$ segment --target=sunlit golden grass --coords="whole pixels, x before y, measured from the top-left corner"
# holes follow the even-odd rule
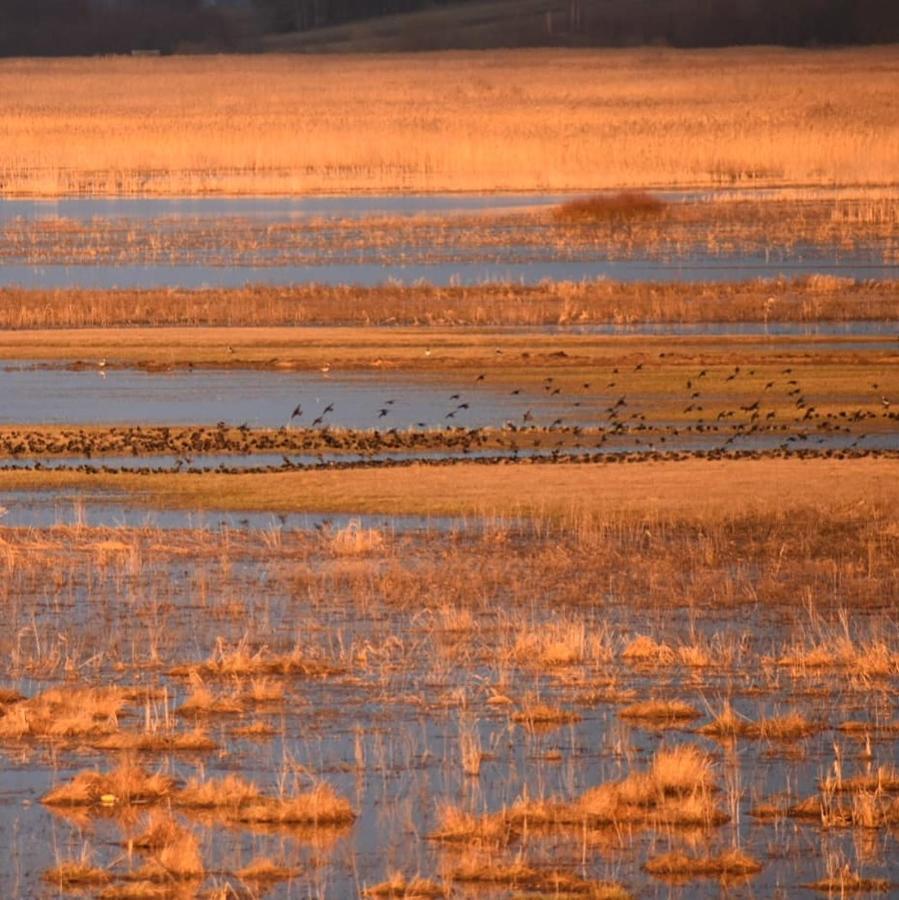
[[[841,896],[850,893],[868,892],[870,893],[891,891],[891,884],[887,879],[871,878],[865,877],[852,869],[848,863],[834,872],[806,886],[818,891]]]
[[[687,702],[680,700],[655,700],[651,699],[626,706],[618,712],[621,717],[627,719],[659,722],[672,721],[684,721],[698,718],[701,714],[697,709]]]
[[[854,504],[899,504],[899,462],[892,459],[775,459],[658,461],[631,466],[563,464],[540,467],[538,479],[532,466],[487,467],[478,465],[412,466],[387,470],[301,471],[262,474],[172,473],[160,474],[0,471],[0,489],[110,488],[139,504],[144,497],[162,508],[444,515],[518,515],[554,518],[589,525],[590,518],[641,517],[669,520],[724,520],[752,516],[777,516],[800,510],[843,510]],[[202,665],[200,674],[274,674],[292,666],[323,667],[328,662],[247,654],[232,661],[210,661]]]
[[[61,889],[73,890],[82,887],[103,885],[111,881],[111,876],[105,869],[94,866],[86,859],[80,860],[67,860],[44,872],[43,878]]]
[[[899,164],[893,58],[891,48],[826,50],[742,49],[687,51],[653,48],[629,50],[537,50],[343,57],[290,55],[34,61],[9,59],[0,66],[0,125],[8,136],[0,162],[0,183],[5,194],[284,194],[318,192],[474,190],[556,190],[648,185],[893,183]]]
[[[326,783],[320,782],[304,793],[274,797],[265,794],[254,784],[235,774],[229,774],[217,779],[192,778],[180,789],[174,779],[159,772],[151,773],[125,760],[118,768],[104,774],[94,771],[84,771],[44,795],[41,802],[51,807],[85,807],[110,806],[167,801],[180,810],[210,811],[227,821],[251,824],[282,825],[338,826],[351,824],[357,816],[348,801],[339,795]]]
[[[725,704],[722,712],[717,715],[713,721],[701,727],[699,733],[721,738],[736,737],[754,738],[774,740],[792,740],[807,736],[821,730],[824,726],[819,722],[810,722],[802,713],[792,712],[777,716],[768,717],[755,721],[739,715],[729,704]]]
[[[715,797],[716,787],[711,760],[693,745],[683,745],[657,751],[647,770],[635,770],[622,779],[600,783],[568,803],[557,800],[535,801],[524,799],[500,810],[479,817],[450,804],[441,807],[438,827],[430,836],[432,840],[468,846],[501,846],[528,829],[611,826],[616,827],[631,826],[658,829],[684,826],[706,828],[726,822],[729,816],[719,807]]]
[[[300,870],[279,864],[269,857],[260,856],[255,858],[236,871],[235,874],[243,881],[258,884],[262,883],[267,884],[290,879],[299,874]]]
[[[741,850],[733,849],[714,856],[692,856],[676,851],[649,858],[644,867],[650,874],[661,877],[687,878],[701,876],[710,876],[714,877],[752,875],[761,871],[762,866],[758,861]]]
[[[362,892],[364,896],[380,898],[389,898],[389,900],[415,900],[415,898],[431,898],[447,896],[448,892],[447,888],[432,880],[419,876],[408,878],[401,872],[393,872],[387,880],[365,888]]]
[[[538,896],[569,897],[584,896],[600,900],[627,900],[631,896],[620,884],[590,881],[564,870],[537,868],[519,859],[507,862],[492,859],[482,854],[473,854],[469,852],[451,869],[450,876],[453,881],[466,885],[490,887],[507,887],[527,892],[529,896],[536,892]]]
[[[129,692],[121,688],[110,687],[106,688],[76,688],[70,689],[52,688],[30,699],[21,701],[7,706],[0,716],[0,738],[64,738],[110,735],[118,729],[117,716],[131,696]]]
[[[512,721],[529,727],[552,726],[576,722],[582,718],[576,711],[550,705],[531,698],[526,699],[522,707],[511,715]]]
[[[157,802],[171,795],[175,787],[174,779],[159,772],[151,773],[125,760],[119,767],[105,774],[94,771],[81,772],[73,779],[54,788],[41,799],[47,806],[85,806],[127,804],[137,802]]]
[[[587,223],[614,222],[623,223],[660,214],[666,206],[664,201],[646,192],[627,191],[611,194],[602,194],[566,201],[554,210],[554,214],[557,219],[564,222]]]
[[[629,324],[644,322],[801,322],[855,320],[897,320],[896,285],[891,282],[872,282],[818,275],[805,278],[706,284],[625,283],[605,280],[579,282],[553,281],[531,286],[509,283],[472,286],[386,285],[372,287],[328,285],[188,290],[53,290],[0,289],[0,327],[10,329],[169,326],[253,327],[353,325],[428,326],[432,328],[458,326]]]

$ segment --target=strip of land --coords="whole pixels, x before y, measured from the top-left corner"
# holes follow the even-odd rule
[[[578,516],[608,517],[622,515],[666,519],[788,514],[795,509],[839,510],[851,506],[896,508],[899,503],[899,460],[895,459],[781,459],[716,460],[695,459],[618,466],[565,464],[533,466],[413,466],[390,469],[325,470],[251,474],[184,473],[116,474],[40,471],[0,471],[0,490],[59,490],[69,488],[109,489],[135,502],[170,508],[290,512],[369,513],[444,516],[486,515],[551,517]]]

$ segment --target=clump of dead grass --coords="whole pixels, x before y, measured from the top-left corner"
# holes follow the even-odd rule
[[[290,796],[270,797],[262,794],[256,786],[235,775],[230,774],[220,779],[201,780],[193,779],[172,798],[177,807],[213,810],[229,821],[257,824],[288,825],[294,824],[320,826],[350,824],[357,818],[349,802],[324,783],[317,784],[310,791]]]
[[[328,544],[331,553],[336,556],[353,556],[364,555],[384,549],[386,541],[384,533],[377,529],[363,528],[359,520],[351,520],[344,528],[336,530],[330,537]]]
[[[665,210],[667,205],[663,200],[641,191],[624,191],[610,194],[599,194],[588,197],[575,199],[562,204],[554,210],[554,218],[560,222],[581,224],[598,223],[612,223],[660,216]]]
[[[239,696],[217,694],[210,690],[198,673],[194,671],[189,676],[191,687],[190,693],[178,709],[178,714],[214,715],[240,714],[243,710],[243,704]]]
[[[149,773],[126,759],[115,769],[105,774],[94,771],[81,772],[69,782],[60,785],[43,796],[42,801],[47,806],[83,806],[129,804],[140,802],[147,803],[158,802],[171,796],[175,788],[175,780],[161,772]]]
[[[506,862],[480,854],[469,854],[460,859],[450,873],[452,881],[466,884],[504,886],[555,897],[588,896],[597,900],[625,900],[631,896],[622,886],[613,883],[589,881],[564,870],[536,868],[519,859]]]
[[[108,871],[102,868],[94,866],[90,863],[88,853],[79,860],[65,860],[43,873],[43,879],[62,889],[77,889],[83,887],[97,886],[109,883],[113,879]]]
[[[715,784],[711,760],[697,748],[690,744],[658,751],[648,771],[632,773],[622,780],[602,784],[589,790],[571,806],[569,814],[595,824],[629,823],[655,825],[688,825],[709,826],[727,821],[727,816],[718,808],[714,798]]]
[[[842,895],[851,892],[889,892],[892,886],[888,880],[867,878],[852,870],[848,863],[827,876],[806,886],[817,891]]]
[[[524,725],[529,728],[556,726],[581,721],[581,715],[575,711],[549,705],[532,698],[526,698],[519,710],[513,713],[511,717],[512,721]]]
[[[234,872],[242,881],[258,884],[272,884],[278,881],[288,880],[295,877],[299,874],[299,869],[288,867],[277,863],[269,857],[257,857],[239,869]]]
[[[677,655],[673,649],[665,643],[661,643],[646,635],[637,635],[624,649],[621,654],[622,659],[631,662],[655,665],[671,665],[677,661]]]
[[[135,752],[206,752],[216,749],[218,745],[203,728],[199,727],[188,732],[145,732],[139,733],[118,731],[93,742],[92,745],[98,749]]]
[[[654,857],[647,861],[643,868],[649,873],[658,877],[690,878],[695,877],[729,877],[750,875],[761,871],[762,865],[755,859],[739,849],[732,849],[714,856],[691,856],[681,852],[675,851]]]
[[[632,704],[620,710],[619,714],[621,718],[627,719],[657,722],[685,721],[697,718],[701,715],[699,711],[685,701],[652,699]]]
[[[393,872],[387,880],[367,888],[362,891],[364,896],[386,898],[390,900],[423,900],[425,898],[447,897],[448,890],[444,887],[431,880],[418,876],[408,879],[400,872]]]
[[[27,700],[16,702],[6,708],[0,718],[0,738],[14,739],[31,738],[54,739],[109,734],[117,729],[117,715],[132,696],[130,691],[117,687],[97,688],[53,688]]]
[[[247,641],[242,641],[230,649],[220,639],[215,650],[206,661],[184,664],[171,668],[170,675],[193,677],[234,678],[273,675],[296,675],[310,677],[322,677],[343,673],[344,667],[331,660],[297,646],[290,653],[272,654],[264,646],[252,652]]]
[[[786,741],[802,738],[821,730],[821,725],[810,721],[797,711],[778,716],[769,717],[754,721],[739,715],[728,702],[716,718],[699,729],[699,733],[718,738],[733,738],[737,737]]]

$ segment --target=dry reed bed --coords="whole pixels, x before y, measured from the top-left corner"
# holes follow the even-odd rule
[[[693,51],[657,49],[597,51],[510,51],[491,54],[451,53],[374,57],[277,56],[35,61],[10,59],[0,67],[0,120],[8,138],[0,164],[0,189],[6,194],[243,194],[418,190],[560,190],[624,185],[890,183],[899,169],[895,53],[890,47],[827,51],[752,49]]]
[[[406,266],[440,263],[591,261],[597,258],[666,260],[772,256],[774,262],[802,247],[850,258],[858,253],[863,261],[895,263],[898,258],[899,194],[866,196],[862,190],[857,197],[822,198],[813,194],[803,199],[724,194],[717,197],[669,203],[641,194],[598,195],[552,208],[513,213],[496,212],[317,218],[288,222],[268,222],[239,216],[115,219],[99,217],[82,221],[60,218],[11,218],[0,226],[0,260],[29,265],[102,265],[142,264],[209,267],[368,264],[390,265],[400,258]],[[590,209],[589,214],[571,213],[570,209]]]
[[[481,326],[731,322],[769,322],[894,321],[899,317],[895,300],[897,288],[893,282],[862,282],[821,275],[793,280],[750,281],[727,284],[629,284],[602,281],[586,282],[553,281],[537,285],[491,284],[475,287],[443,287],[424,285],[360,287],[315,285],[287,288],[258,286],[231,290],[159,290],[109,291],[0,289],[0,326],[7,329],[74,328],[126,326],[169,326],[268,327],[306,325]]]

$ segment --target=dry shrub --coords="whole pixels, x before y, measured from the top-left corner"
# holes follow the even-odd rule
[[[674,650],[666,644],[657,642],[649,636],[639,635],[631,641],[623,651],[621,655],[625,661],[651,664],[666,665],[673,664],[678,659]]]
[[[891,890],[891,883],[887,880],[865,878],[853,871],[848,863],[826,877],[807,885],[811,889],[831,894],[835,893],[841,896],[848,892],[887,892]]]
[[[276,675],[296,675],[312,677],[319,677],[338,674],[344,671],[342,667],[326,659],[311,655],[298,646],[288,654],[270,654],[264,646],[252,653],[246,640],[242,640],[232,649],[228,649],[223,641],[219,638],[216,649],[207,661],[183,664],[172,668],[168,674],[191,678],[204,676],[218,678]]]
[[[43,878],[63,890],[77,888],[83,886],[95,886],[108,883],[111,879],[111,874],[104,869],[92,866],[86,857],[80,860],[72,860],[64,861],[43,873]]]
[[[53,688],[28,700],[24,700],[8,707],[0,718],[0,738],[61,738],[108,734],[117,729],[117,715],[125,705],[131,695],[129,691],[116,687],[98,688]]]
[[[648,772],[636,772],[619,781],[602,784],[589,790],[569,808],[568,815],[597,824],[614,824],[622,822],[655,825],[711,825],[727,821],[727,816],[716,807],[713,795],[715,785],[710,759],[694,746],[684,745],[660,750],[655,756]]]
[[[335,826],[351,824],[357,818],[348,800],[340,796],[327,784],[319,783],[311,791],[285,798],[259,798],[238,808],[230,817],[237,821],[248,823],[291,825]]]
[[[453,869],[450,876],[454,882],[489,885],[502,885],[555,897],[588,896],[597,900],[625,900],[631,896],[624,888],[614,883],[589,881],[566,871],[538,869],[520,860],[504,862],[478,854],[464,856]]]
[[[207,687],[200,675],[193,671],[190,675],[191,692],[178,709],[179,713],[184,714],[189,713],[210,715],[215,714],[239,714],[243,709],[243,705],[237,696],[216,695]]]
[[[189,890],[189,885],[185,885],[183,891],[169,883],[160,883],[143,879],[107,886],[100,894],[101,900],[182,900],[195,896],[195,892]]]
[[[256,721],[247,725],[234,728],[231,733],[235,736],[250,738],[264,738],[275,734],[275,729],[269,724],[263,721]]]
[[[477,844],[485,843],[490,844],[502,843],[506,839],[509,829],[504,817],[496,814],[480,817],[475,816],[454,805],[443,804],[438,811],[438,828],[429,835],[430,839],[450,843]]]
[[[178,806],[187,808],[214,809],[229,807],[237,808],[245,804],[254,802],[262,795],[256,785],[245,781],[238,775],[229,774],[219,779],[204,780],[197,778],[191,779],[183,789],[178,791],[176,801]]]
[[[752,857],[737,849],[733,849],[715,856],[690,856],[676,851],[654,857],[644,865],[644,869],[652,875],[681,877],[700,876],[742,876],[756,873],[762,870],[762,865]]]
[[[531,666],[552,668],[573,665],[584,661],[588,654],[588,639],[584,622],[576,620],[546,623],[534,628],[522,627],[516,635],[511,655],[517,662]]]
[[[185,828],[174,825],[173,832],[169,840],[161,846],[151,859],[134,874],[138,880],[152,881],[193,880],[202,878],[205,870],[197,836]]]
[[[681,721],[697,718],[701,715],[694,707],[684,701],[678,700],[647,700],[630,705],[620,710],[619,715],[623,718],[628,719],[658,721]]]
[[[389,898],[393,900],[415,900],[447,896],[448,890],[433,881],[418,876],[408,879],[400,872],[393,872],[387,880],[363,890],[363,896]]]
[[[128,841],[129,846],[136,849],[142,849],[157,850],[167,845],[174,843],[182,832],[181,828],[169,813],[156,809],[148,813],[143,829],[139,834]]]
[[[383,549],[385,542],[385,535],[379,529],[364,529],[359,520],[351,520],[345,527],[334,532],[329,541],[329,549],[335,556],[349,556],[362,555]]]
[[[142,733],[116,732],[93,742],[91,745],[99,749],[141,752],[164,752],[171,751],[194,752],[212,751],[218,746],[201,727],[188,732],[174,733],[160,733],[146,732]]]
[[[660,216],[668,206],[664,201],[645,192],[637,191],[623,191],[610,194],[599,194],[566,202],[558,207],[554,212],[554,217],[560,222],[581,224],[610,222],[624,222],[630,220]]]
[[[278,864],[269,857],[256,857],[234,873],[244,882],[266,882],[271,883],[292,878],[299,874],[299,870]]]
[[[0,688],[0,706],[17,703],[25,699],[23,695],[13,689],[4,688]]]
[[[80,773],[70,782],[60,785],[43,796],[42,803],[52,806],[91,806],[103,803],[107,805],[156,802],[171,796],[175,787],[174,779],[159,772],[150,774],[140,767],[126,760],[121,763],[118,768],[106,774],[90,771]]]
[[[890,764],[885,764],[871,771],[858,774],[849,778],[828,778],[824,787],[840,792],[872,791],[889,792],[899,791],[899,768]]]
[[[558,707],[554,707],[531,698],[527,698],[524,702],[521,709],[512,714],[511,718],[514,722],[523,724],[530,728],[545,726],[556,726],[581,721],[581,716],[577,712]]]
[[[809,721],[802,715],[795,712],[753,721],[739,715],[728,702],[715,720],[699,728],[699,733],[715,737],[726,738],[743,737],[748,738],[778,740],[790,740],[807,736],[821,730],[821,725]]]
[[[859,676],[876,677],[889,677],[899,673],[899,653],[883,641],[873,640],[866,642],[856,642],[847,634],[833,636],[824,642],[812,645],[795,645],[783,653],[777,660],[778,665],[802,669],[846,669]]]

